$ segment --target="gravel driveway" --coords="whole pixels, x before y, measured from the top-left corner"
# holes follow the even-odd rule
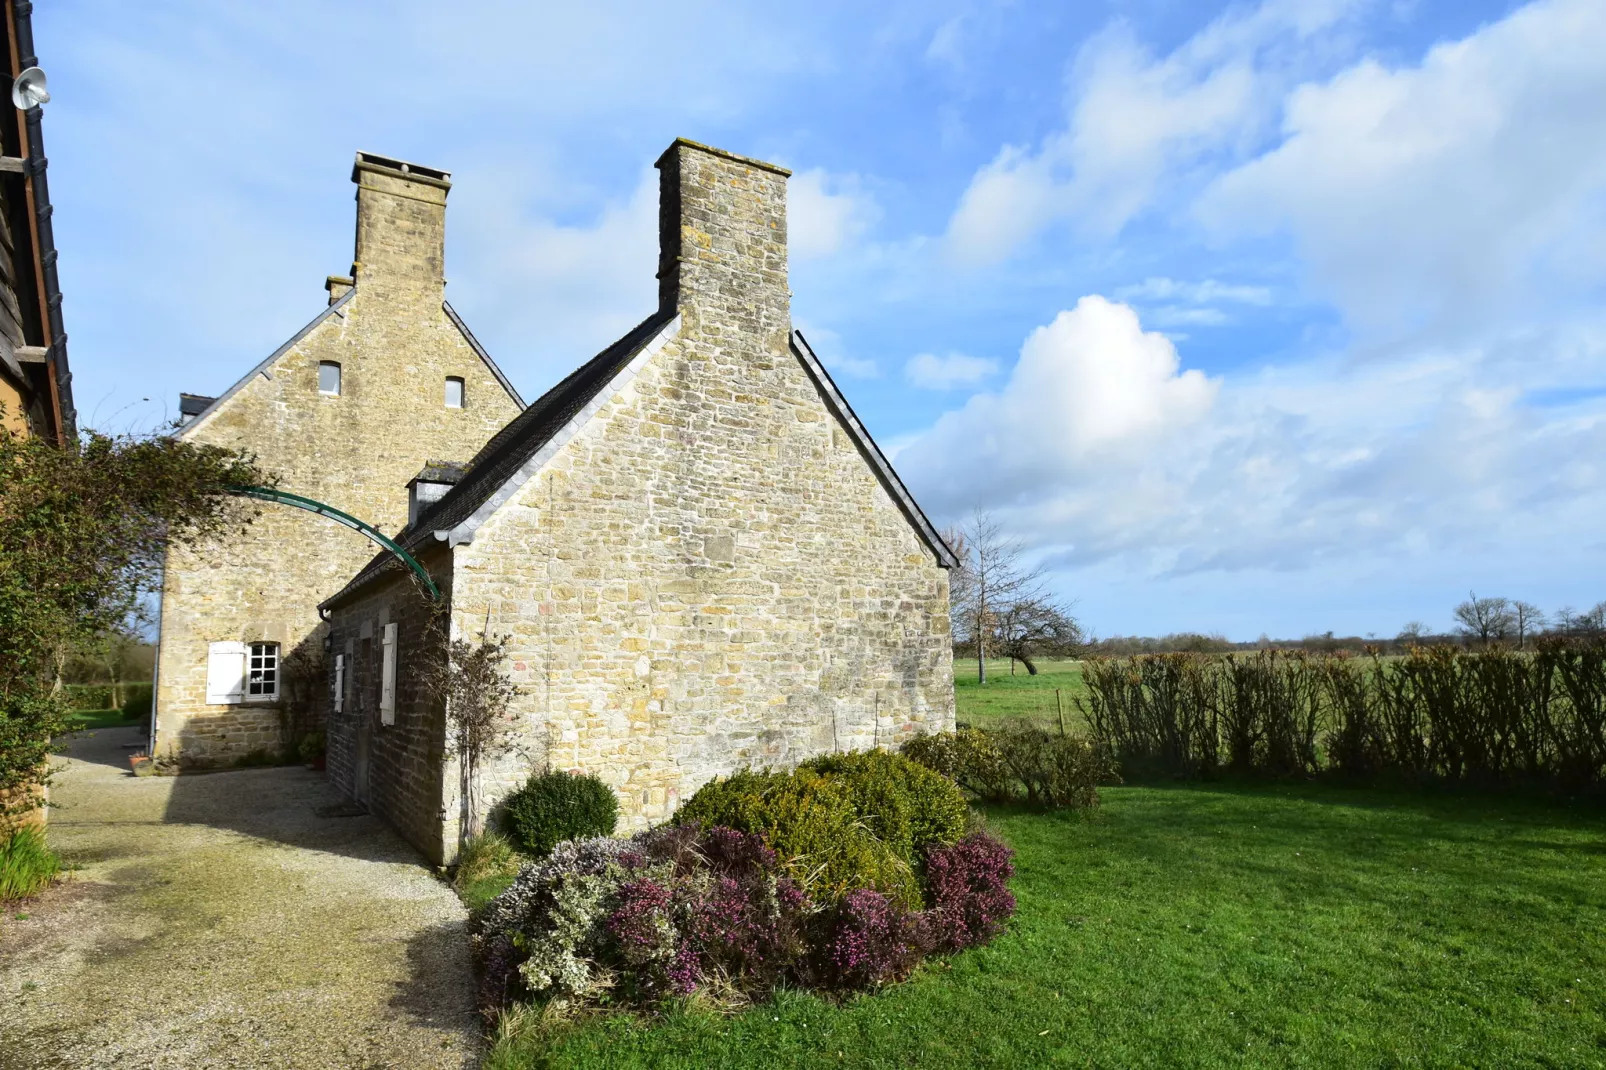
[[[356,812],[316,773],[296,767],[173,777],[130,777],[125,756],[142,740],[137,730],[118,728],[80,735],[52,791],[51,842],[77,868],[69,879],[24,908],[28,916],[0,918],[0,1070],[52,1067],[472,1067],[479,1048],[461,903],[397,835],[374,818]]]

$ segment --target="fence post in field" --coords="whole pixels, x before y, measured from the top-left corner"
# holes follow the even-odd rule
[[[1061,699],[1061,693],[1060,689],[1055,689],[1056,703],[1060,732],[1062,737],[1066,736],[1063,706]]]

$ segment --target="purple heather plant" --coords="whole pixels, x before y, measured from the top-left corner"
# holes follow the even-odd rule
[[[525,868],[507,891],[487,907],[479,922],[476,946],[482,971],[481,1004],[490,1010],[515,998],[569,1001],[603,999],[647,1005],[671,995],[687,995],[711,985],[759,999],[786,982],[843,992],[874,988],[902,979],[932,950],[954,951],[983,944],[998,933],[1016,905],[1005,884],[1013,872],[1009,848],[982,833],[926,852],[924,870],[930,910],[917,911],[873,888],[862,888],[823,908],[809,898],[762,836],[720,827],[702,829],[690,824],[658,828],[626,839],[596,839],[561,843],[547,859]]]
[[[957,951],[987,943],[999,933],[1017,905],[1005,882],[1013,875],[1012,849],[986,833],[976,832],[950,846],[932,848],[926,855],[926,883],[931,906],[928,915],[935,950]]]
[[[871,989],[905,978],[931,948],[926,916],[873,889],[865,888],[850,893],[833,909],[822,915],[822,937],[816,949],[812,971],[819,986],[847,991]]]

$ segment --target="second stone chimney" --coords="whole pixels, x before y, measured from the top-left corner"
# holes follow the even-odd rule
[[[412,295],[438,303],[444,292],[444,243],[446,198],[451,185],[449,172],[358,151],[351,178],[358,185],[355,254],[351,278],[357,286],[369,290],[380,288],[405,296]],[[330,277],[331,302],[337,299],[336,287],[348,284],[345,278]]]
[[[785,352],[790,325],[787,255],[786,168],[678,138],[655,163],[660,173],[660,307],[666,311],[677,311],[700,327],[734,335],[756,331],[771,351]]]

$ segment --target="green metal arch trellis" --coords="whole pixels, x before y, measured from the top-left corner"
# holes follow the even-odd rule
[[[432,600],[439,602],[442,596],[437,586],[422,565],[408,552],[373,526],[334,507],[304,496],[272,488],[256,486],[231,486],[227,489],[231,494],[294,507],[325,517],[364,535],[397,558],[421,580]]]

